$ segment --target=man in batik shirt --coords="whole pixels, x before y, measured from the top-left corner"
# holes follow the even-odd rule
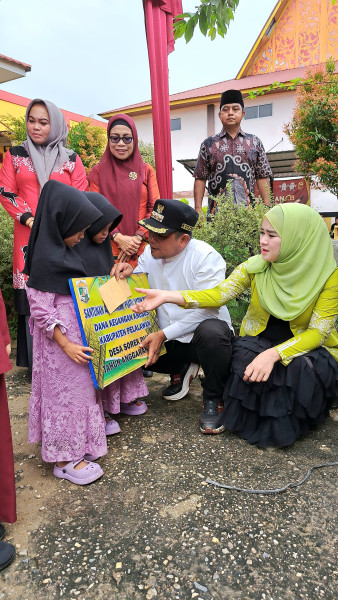
[[[231,180],[235,204],[248,204],[254,199],[255,182],[265,204],[269,205],[270,199],[270,179],[272,172],[268,162],[262,142],[257,136],[243,132],[241,128],[241,122],[245,115],[242,93],[238,90],[227,90],[221,97],[219,117],[223,127],[220,133],[205,139],[201,145],[197,163],[194,173],[195,180],[194,189],[195,209],[200,212],[207,180],[209,196],[216,196],[226,190],[227,184]],[[208,198],[208,214],[214,214],[216,204],[214,199]]]

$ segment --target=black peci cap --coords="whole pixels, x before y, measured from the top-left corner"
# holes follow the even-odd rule
[[[221,109],[223,105],[237,103],[241,105],[244,110],[244,103],[242,94],[240,90],[237,90],[231,89],[222,93],[220,104],[220,109]]]
[[[196,210],[188,205],[178,200],[170,199],[158,199],[155,203],[150,217],[140,220],[139,224],[151,231],[160,235],[163,235],[174,232],[191,233],[196,225],[199,216]]]

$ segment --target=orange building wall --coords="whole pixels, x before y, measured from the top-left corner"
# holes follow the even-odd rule
[[[290,0],[278,21],[267,42],[254,64],[248,75],[254,75],[313,65],[325,62],[331,55],[336,61],[338,58],[338,39],[337,35],[338,5],[333,6],[331,0]]]

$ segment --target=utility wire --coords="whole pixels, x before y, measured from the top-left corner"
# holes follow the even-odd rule
[[[249,489],[226,485],[212,480],[210,479],[206,479],[206,482],[212,485],[226,489],[239,492],[253,494],[273,494],[285,492],[287,489],[299,486],[303,484],[310,476],[311,472],[315,469],[333,466],[337,466],[338,462],[333,462],[331,463],[326,463],[312,466],[308,471],[304,478],[298,482],[290,483],[285,486],[281,488],[273,489],[262,490],[254,489]]]

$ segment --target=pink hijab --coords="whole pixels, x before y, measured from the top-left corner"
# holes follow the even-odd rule
[[[142,190],[142,186],[145,175],[145,166],[138,147],[138,137],[136,127],[132,118],[125,114],[117,114],[110,119],[108,123],[107,132],[108,141],[106,149],[98,164],[89,172],[88,179],[99,186],[100,192],[109,202],[123,214],[123,219],[118,227],[118,231],[125,235],[133,236],[138,228],[139,212]],[[116,121],[121,119],[125,121],[132,132],[134,143],[134,147],[132,155],[127,160],[119,160],[112,155],[109,149],[109,137],[111,129]]]

